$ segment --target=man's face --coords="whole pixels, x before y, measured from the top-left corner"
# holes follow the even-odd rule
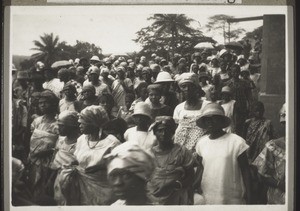
[[[155,104],[159,104],[160,99],[161,97],[161,93],[157,90],[149,90],[149,99],[151,102],[151,103]]]
[[[44,114],[48,114],[51,110],[52,109],[51,106],[50,102],[45,98],[40,98],[39,101],[39,107],[40,111]]]

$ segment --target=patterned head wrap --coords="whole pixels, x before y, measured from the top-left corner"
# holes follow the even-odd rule
[[[150,178],[155,168],[155,162],[152,156],[149,154],[139,146],[131,143],[130,142],[126,142],[116,147],[105,157],[108,161],[107,169],[108,176],[113,170],[118,169],[124,169],[129,171],[146,181]]]
[[[77,126],[78,128],[79,124],[78,121],[79,117],[78,113],[74,111],[66,111],[68,110],[61,112],[58,117],[58,123],[61,124],[68,126],[72,126],[76,127]]]
[[[105,124],[109,119],[108,115],[104,108],[101,106],[95,105],[91,105],[82,110],[79,116],[79,120],[77,120],[81,123],[85,123],[84,124],[96,126],[96,127],[101,128],[103,124]]]

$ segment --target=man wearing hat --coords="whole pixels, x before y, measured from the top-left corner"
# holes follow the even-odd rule
[[[148,104],[144,102],[138,102],[135,106],[133,115],[134,121],[136,125],[135,127],[130,128],[125,132],[124,136],[125,140],[133,143],[138,145],[145,150],[149,151],[153,146],[157,144],[157,141],[155,136],[152,131],[148,131],[150,125],[152,121],[151,109],[149,105],[150,104]]]
[[[83,84],[83,86],[89,85],[89,84],[94,86],[96,90],[96,96],[102,95],[100,94],[104,92],[111,94],[111,92],[108,86],[104,83],[103,84],[99,78],[100,74],[100,69],[98,67],[94,66],[93,66],[89,68],[88,72],[89,72],[88,76],[88,80],[86,80]]]
[[[90,59],[90,64],[93,66],[97,66],[97,64],[101,62],[98,56],[95,55],[91,57],[93,58]]]
[[[201,183],[201,188],[203,192],[204,199],[206,204],[248,204],[252,203],[250,173],[250,169],[246,151],[249,147],[246,143],[244,139],[237,135],[232,133],[226,133],[223,129],[230,125],[230,118],[226,117],[223,109],[218,103],[212,103],[207,105],[203,108],[203,112],[196,122],[197,126],[203,129],[207,130],[207,134],[198,140],[195,148],[203,167],[203,171]]]

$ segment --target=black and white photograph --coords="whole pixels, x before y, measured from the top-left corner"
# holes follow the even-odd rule
[[[294,67],[289,62],[293,54],[289,40],[290,14],[287,6],[150,5],[125,5],[63,6],[12,6],[6,12],[9,16],[8,69],[3,70],[8,74],[6,90],[9,94],[8,118],[6,122],[9,126],[6,155],[9,161],[8,195],[6,203],[11,210],[45,207],[59,208],[94,206],[90,209],[99,209],[103,206],[123,206],[162,206],[182,205],[204,210],[215,205],[239,205],[247,210],[266,209],[272,204],[272,210],[289,210],[288,201],[293,198],[293,175],[294,137],[290,136],[293,126],[289,121],[289,110],[292,106],[294,89],[289,77],[294,74]]]

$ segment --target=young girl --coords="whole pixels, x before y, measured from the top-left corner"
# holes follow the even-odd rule
[[[145,150],[150,150],[157,143],[156,138],[153,133],[153,131],[148,131],[148,129],[152,121],[151,111],[150,107],[147,103],[143,102],[140,102],[135,105],[133,116],[136,126],[131,128],[130,128],[125,132],[124,137],[126,141],[134,143],[138,145]]]
[[[152,114],[153,119],[154,118],[158,116],[171,116],[173,115],[173,111],[170,107],[166,105],[161,103],[160,101],[162,93],[162,89],[161,85],[157,84],[152,84],[148,86],[148,93],[150,102],[150,106]]]
[[[203,171],[201,183],[201,186],[206,204],[238,204],[251,203],[250,178],[250,171],[246,151],[248,146],[243,138],[231,133],[226,133],[223,129],[230,125],[230,119],[224,115],[224,110],[218,103],[212,103],[203,108],[203,113],[197,121],[198,126],[207,130],[209,134],[200,138],[196,146],[196,151],[200,158],[203,167]]]

